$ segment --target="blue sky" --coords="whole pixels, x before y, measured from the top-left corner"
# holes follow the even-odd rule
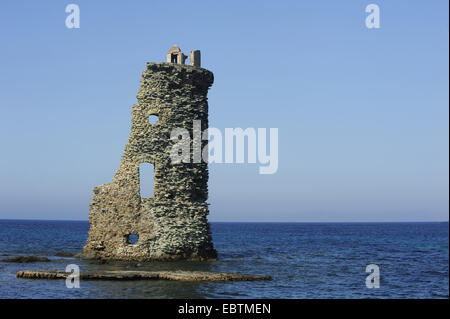
[[[214,72],[215,82],[209,93],[210,125],[222,129],[229,127],[279,127],[279,169],[275,175],[258,175],[258,165],[210,164],[210,221],[433,221],[448,220],[449,199],[448,116],[449,105],[448,80],[448,1],[202,1],[13,1],[0,3],[0,218],[87,219],[93,186],[110,182],[118,166],[130,131],[131,107],[135,103],[141,74],[147,61],[163,62],[168,48],[177,43],[185,53],[198,48],[202,53],[202,66]],[[365,6],[377,2],[381,11],[381,29],[365,28]],[[67,29],[65,8],[68,3],[78,3],[81,13],[81,29]]]

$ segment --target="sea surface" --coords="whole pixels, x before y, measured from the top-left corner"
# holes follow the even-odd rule
[[[82,221],[46,221],[0,220],[0,260],[9,256],[28,255],[47,256],[52,262],[24,263],[12,263],[0,262],[0,298],[449,298],[449,226],[448,222],[438,223],[212,223],[212,232],[215,247],[219,254],[219,260],[212,262],[155,262],[146,264],[126,263],[113,263],[100,265],[75,258],[55,257],[56,252],[80,252],[87,238],[89,223]],[[81,271],[106,270],[197,270],[217,272],[233,272],[273,276],[273,281],[239,282],[208,282],[198,283],[162,281],[81,281],[80,288],[67,289],[64,280],[32,280],[15,278],[18,270],[55,269],[64,270],[68,264],[78,264]],[[380,272],[380,288],[366,288],[366,267],[369,263],[378,265]]]

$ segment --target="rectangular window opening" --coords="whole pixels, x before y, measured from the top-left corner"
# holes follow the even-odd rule
[[[150,163],[141,163],[139,167],[139,172],[140,192],[141,198],[153,198],[154,196],[154,165]]]

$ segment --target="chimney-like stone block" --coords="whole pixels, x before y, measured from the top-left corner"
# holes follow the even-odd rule
[[[191,66],[195,66],[200,67],[201,65],[201,57],[200,50],[192,50],[190,53],[190,64]]]

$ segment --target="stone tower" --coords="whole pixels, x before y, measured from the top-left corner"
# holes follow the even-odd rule
[[[90,227],[88,240],[80,257],[89,258],[142,261],[187,259],[198,260],[216,258],[216,252],[213,248],[208,220],[207,188],[208,174],[207,163],[183,163],[175,164],[171,162],[170,153],[174,141],[170,139],[171,131],[176,128],[185,128],[192,134],[193,120],[201,120],[202,131],[208,128],[208,111],[207,92],[213,81],[213,73],[200,67],[200,51],[192,51],[191,65],[183,65],[186,57],[178,47],[172,47],[167,55],[168,63],[147,63],[140,82],[140,89],[137,96],[138,103],[132,107],[131,133],[123,154],[120,166],[111,183],[95,187],[89,214]],[[154,196],[150,198],[141,198],[140,185],[140,166],[143,162],[154,165]],[[149,116],[158,116],[158,121],[152,125],[149,121]],[[202,141],[202,149],[208,141]]]

